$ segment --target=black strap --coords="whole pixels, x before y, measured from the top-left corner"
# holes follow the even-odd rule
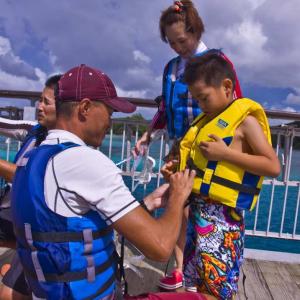
[[[123,283],[124,285],[123,295],[127,295],[128,293],[128,284],[126,280],[126,277],[124,265],[125,249],[125,240],[124,236],[121,236],[121,251],[119,260],[120,276],[120,281],[122,289],[123,287]]]
[[[48,282],[70,282],[85,279],[88,277],[87,270],[83,270],[85,271],[67,272],[66,273],[59,275],[61,274],[51,273],[44,273],[45,281]],[[116,251],[113,251],[110,257],[103,264],[96,266],[95,267],[95,275],[102,273],[106,270],[111,266],[117,263],[118,257]],[[36,274],[34,271],[30,270],[23,265],[26,276],[27,275],[31,277],[36,279]]]
[[[34,242],[47,242],[51,243],[70,242],[84,241],[83,232],[32,232],[32,238]],[[94,231],[92,232],[93,238],[94,240],[102,237],[112,232],[112,228],[107,227],[103,229],[98,231]],[[16,228],[15,227],[16,234],[19,235],[23,235],[24,233],[24,229]]]
[[[255,187],[244,185],[246,184],[240,184],[229,180],[215,175],[213,175],[211,181],[218,184],[228,187],[232,189],[240,191],[240,192],[252,195],[257,195],[260,193],[260,189]]]
[[[260,189],[256,187],[248,186],[244,184],[237,183],[235,182],[216,175],[212,175],[211,180],[211,182],[213,182],[230,188],[238,191],[252,195],[257,195],[260,193]],[[204,171],[198,168],[197,167],[194,163],[190,157],[187,162],[187,167],[191,169],[196,171],[196,176],[200,178],[203,178],[205,173]]]

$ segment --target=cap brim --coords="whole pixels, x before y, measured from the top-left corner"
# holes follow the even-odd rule
[[[118,112],[129,113],[131,113],[135,111],[136,110],[136,106],[130,102],[125,98],[119,97],[117,97],[112,99],[106,100],[102,100],[103,102],[113,109]]]

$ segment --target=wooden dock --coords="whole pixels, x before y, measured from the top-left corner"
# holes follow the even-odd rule
[[[252,259],[246,258],[241,271],[246,275],[245,285],[243,285],[243,276],[241,273],[239,284],[239,292],[236,300],[267,300],[271,299],[278,300],[300,300],[300,264],[269,261]],[[144,260],[136,264],[137,270],[144,276],[141,278],[135,273],[129,269],[127,271],[127,278],[129,286],[129,290],[130,294],[138,294],[147,291],[159,291],[157,284],[158,280],[164,273],[166,264],[156,263],[145,258]],[[173,262],[172,260],[168,269],[171,270]],[[128,257],[133,254],[129,253]],[[289,255],[287,252],[287,258]]]
[[[239,285],[239,292],[236,300],[266,300],[270,299],[279,300],[300,300],[300,264],[267,261],[246,258],[242,270],[246,276],[245,286],[242,281],[243,277],[241,274]],[[158,280],[164,273],[166,266],[164,263],[158,263],[145,259],[139,260],[140,253],[134,251],[134,249],[126,249],[126,258],[125,263],[129,268],[126,269],[127,279],[129,287],[129,293],[133,295],[142,293],[148,291],[159,291],[157,285]],[[0,257],[0,265],[8,260],[4,252]],[[169,265],[169,270],[172,268],[173,260]],[[131,267],[136,270],[132,271]]]

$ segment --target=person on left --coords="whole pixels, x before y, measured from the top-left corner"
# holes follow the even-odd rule
[[[55,129],[50,131],[42,144],[19,161],[12,188],[12,215],[17,241],[17,250],[34,298],[51,299],[85,299],[110,300],[115,299],[117,279],[117,261],[113,233],[114,229],[140,250],[146,257],[158,261],[165,261],[169,259],[179,234],[184,207],[191,190],[195,172],[187,169],[171,176],[169,185],[162,186],[144,198],[143,205],[134,198],[124,183],[120,169],[98,149],[102,142],[111,123],[111,116],[114,111],[129,113],[135,111],[135,106],[126,100],[118,97],[113,83],[107,75],[100,70],[85,65],[81,65],[71,69],[63,75],[59,82],[56,97],[56,107],[57,117]],[[152,210],[161,205],[168,188],[168,195],[164,212],[158,219],[153,218],[145,209]],[[173,299],[207,299],[196,293],[183,293],[181,298],[175,293]],[[169,299],[169,295],[159,295],[155,299]]]
[[[46,136],[48,131],[54,128],[56,120],[56,112],[55,105],[54,88],[62,75],[53,75],[47,79],[39,101],[37,110],[38,118],[38,124],[33,121],[22,121],[9,120],[4,118],[0,118],[0,135],[15,139],[22,142],[20,149],[16,155],[13,164],[0,158],[0,177],[4,178],[7,183],[5,192],[0,203],[0,247],[16,248],[16,240],[13,229],[13,225],[11,219],[10,199],[11,195],[10,191],[12,182],[16,169],[16,164],[18,160],[22,159],[27,152],[40,144]],[[4,300],[15,299],[13,300],[31,299],[31,293],[28,288],[24,275],[23,268],[16,253],[11,262],[11,266],[4,275],[0,289],[0,299]]]

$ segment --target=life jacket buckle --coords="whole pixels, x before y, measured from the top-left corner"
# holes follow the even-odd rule
[[[206,184],[210,184],[211,182],[211,181],[214,171],[215,170],[211,169],[206,168],[204,173],[203,180],[202,182]]]

